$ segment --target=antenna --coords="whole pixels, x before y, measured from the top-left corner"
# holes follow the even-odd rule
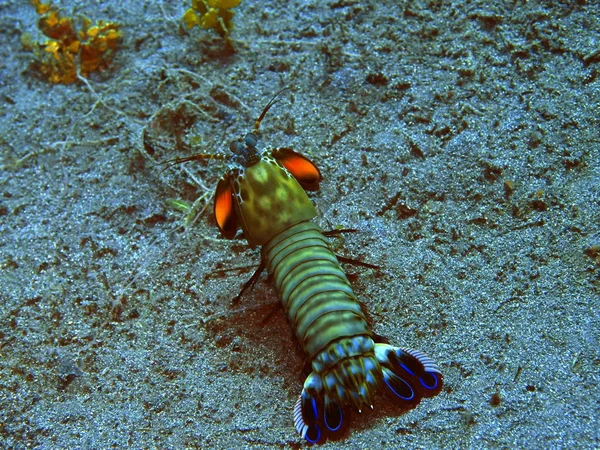
[[[271,107],[276,103],[277,99],[278,96],[284,91],[290,89],[290,88],[291,87],[287,86],[278,91],[272,98],[265,107],[259,117],[255,122],[253,133],[255,135],[257,135],[259,130],[260,125],[266,114]]]

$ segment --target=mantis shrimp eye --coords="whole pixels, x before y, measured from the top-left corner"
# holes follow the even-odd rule
[[[240,141],[232,141],[229,146],[231,152],[237,155],[239,155],[243,153],[244,148]]]
[[[245,137],[245,142],[246,146],[251,147],[255,147],[257,143],[258,139],[257,136],[253,133],[247,133]]]

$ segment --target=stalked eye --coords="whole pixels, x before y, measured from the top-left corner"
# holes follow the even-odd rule
[[[325,424],[329,430],[335,432],[341,428],[343,418],[341,409],[339,405],[335,402],[331,401],[327,397],[325,408]]]
[[[415,397],[415,393],[412,387],[406,381],[395,374],[386,368],[382,368],[383,375],[384,381],[387,386],[396,396],[403,400],[410,401]]]
[[[249,147],[255,147],[257,143],[258,139],[256,135],[253,133],[247,133],[245,137],[245,144]]]
[[[243,153],[244,147],[241,142],[237,141],[232,141],[229,146],[231,152],[237,155],[241,155]]]
[[[427,372],[425,372],[423,376],[420,377],[420,382],[423,387],[429,390],[435,390],[438,386],[439,380],[437,375],[433,373]]]

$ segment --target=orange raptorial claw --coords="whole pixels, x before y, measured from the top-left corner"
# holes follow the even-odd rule
[[[218,227],[222,235],[227,239],[231,239],[235,236],[237,229],[237,218],[234,204],[233,191],[229,181],[229,177],[227,175],[219,180],[216,190],[214,206],[214,213]]]
[[[305,190],[310,191],[317,191],[319,188],[319,184],[322,179],[321,173],[315,164],[307,158],[289,148],[281,148],[273,151],[272,156],[290,172]]]

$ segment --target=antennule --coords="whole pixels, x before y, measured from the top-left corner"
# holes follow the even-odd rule
[[[276,98],[284,91],[290,89],[289,85],[279,90],[271,99],[265,107],[259,117],[255,122],[253,133],[253,134],[257,135],[259,130],[260,125],[265,116],[268,111],[273,105],[277,101]]]

